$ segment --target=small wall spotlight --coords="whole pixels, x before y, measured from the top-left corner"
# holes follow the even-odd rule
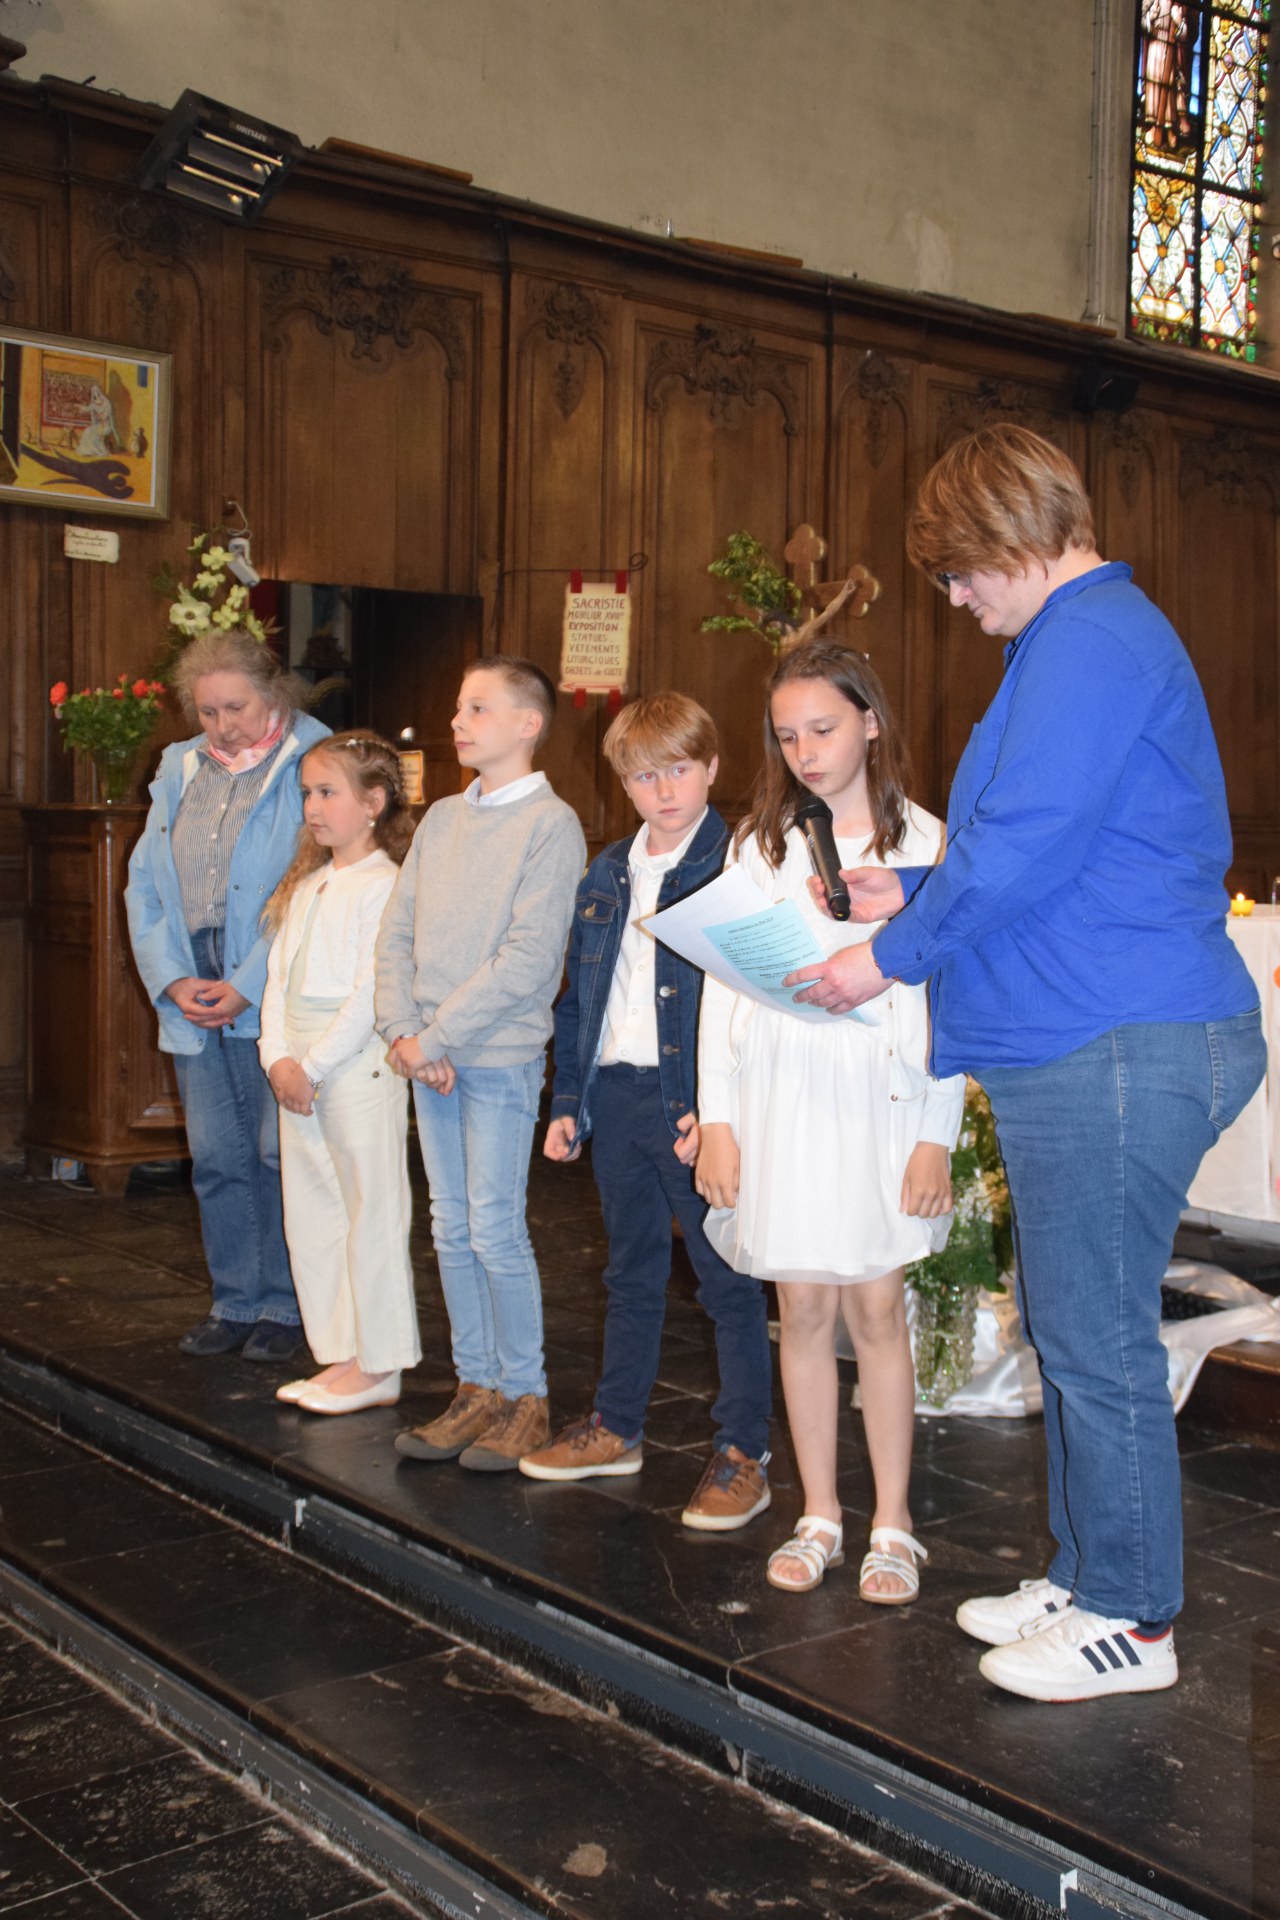
[[[189,89],[183,93],[139,163],[136,176],[140,185],[191,200],[227,219],[245,225],[255,222],[303,151],[295,135]]]

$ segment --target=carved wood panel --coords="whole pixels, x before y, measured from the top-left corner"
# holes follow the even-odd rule
[[[716,719],[723,740],[717,802],[731,814],[741,810],[759,761],[763,682],[772,661],[766,646],[749,635],[701,634],[701,618],[724,609],[724,588],[705,571],[733,531],[750,530],[780,559],[791,530],[802,520],[820,524],[823,516],[822,454],[827,380],[821,351],[704,320],[678,332],[660,318],[640,315],[636,335],[635,436],[639,458],[634,500],[636,544],[650,555],[639,593],[639,667],[646,690],[677,686],[701,701]]]
[[[1170,444],[1166,424],[1159,416],[1136,409],[1123,414],[1105,413],[1095,416],[1091,424],[1087,478],[1094,510],[1099,549],[1107,559],[1126,561],[1132,566],[1136,583],[1152,598],[1160,601],[1166,580],[1165,546],[1170,517],[1167,507],[1170,491]],[[1175,618],[1175,606],[1163,601],[1170,618]]]

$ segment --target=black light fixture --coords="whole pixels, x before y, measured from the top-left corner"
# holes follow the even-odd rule
[[[253,224],[303,151],[295,135],[192,90],[184,92],[140,161],[136,177],[142,187],[171,193],[197,203],[239,224]]]

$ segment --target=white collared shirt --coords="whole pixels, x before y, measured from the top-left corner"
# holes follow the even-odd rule
[[[706,809],[676,849],[664,855],[649,852],[649,826],[644,824],[634,838],[628,855],[631,901],[608,998],[598,1057],[600,1066],[623,1064],[653,1068],[658,1065],[659,1047],[655,994],[656,943],[652,935],[636,923],[656,910],[663,877],[682,860],[706,816]]]
[[[479,776],[464,790],[464,798],[468,804],[479,807],[493,807],[516,801],[535,791],[539,786],[548,783],[545,771],[537,770],[486,793],[481,790],[481,781]]]

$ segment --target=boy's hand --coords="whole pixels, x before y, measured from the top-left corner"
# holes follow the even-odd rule
[[[677,1131],[680,1136],[673,1144],[673,1150],[679,1162],[686,1167],[693,1167],[698,1159],[701,1142],[700,1130],[696,1114],[690,1111],[677,1120]]]
[[[700,1145],[695,1176],[695,1188],[712,1208],[732,1208],[737,1204],[740,1166],[739,1148],[729,1123],[706,1123],[700,1127]]]
[[[576,1125],[572,1116],[560,1116],[550,1122],[544,1141],[543,1155],[554,1162],[569,1162],[579,1159],[582,1144],[576,1140]]]
[[[426,1064],[417,1036],[403,1036],[391,1044],[389,1051],[389,1061],[393,1071],[405,1079],[418,1077]]]
[[[901,1199],[901,1210],[904,1214],[927,1219],[935,1218],[951,1210],[953,1204],[950,1171],[950,1152],[944,1147],[935,1143],[919,1142],[909,1158],[905,1173]]]
[[[453,1090],[456,1083],[456,1071],[446,1056],[442,1056],[438,1061],[426,1062],[414,1073],[413,1078],[430,1087],[443,1097],[449,1095]]]
[[[287,1058],[276,1062],[268,1074],[269,1083],[280,1106],[295,1114],[310,1115],[314,1106],[314,1089],[299,1062]]]

